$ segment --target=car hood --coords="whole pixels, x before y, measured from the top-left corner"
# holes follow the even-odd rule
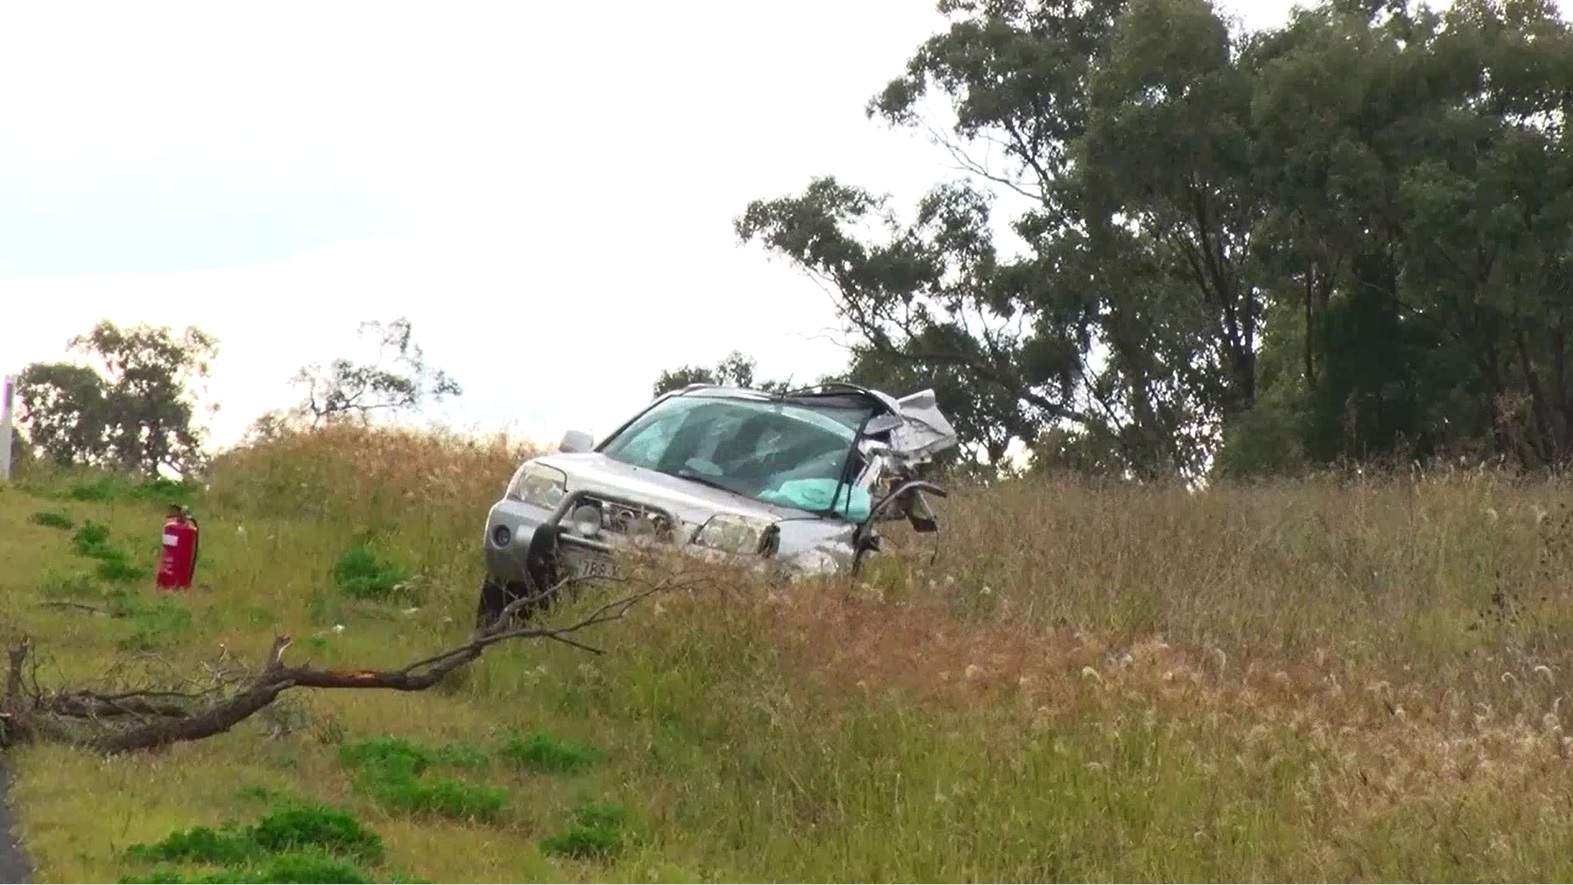
[[[935,394],[930,388],[898,399],[877,391],[868,391],[889,409],[889,414],[874,418],[865,429],[865,433],[887,433],[891,451],[909,464],[919,464],[928,460],[935,454],[956,445],[959,437],[950,422],[938,409]]]
[[[565,474],[568,492],[583,491],[660,507],[688,524],[698,526],[719,512],[775,521],[821,518],[818,514],[794,508],[764,503],[748,497],[656,471],[614,460],[598,452],[556,453],[537,458],[535,462],[558,469]]]

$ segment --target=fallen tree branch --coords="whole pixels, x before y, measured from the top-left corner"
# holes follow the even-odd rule
[[[416,692],[432,688],[453,672],[479,659],[487,648],[505,641],[536,639],[556,641],[596,655],[602,651],[576,639],[572,634],[620,619],[641,602],[658,593],[692,586],[674,575],[607,602],[568,624],[560,626],[517,625],[514,617],[527,608],[548,601],[581,579],[569,578],[538,594],[513,600],[491,624],[477,629],[466,642],[395,669],[321,669],[308,665],[288,666],[283,657],[293,641],[287,636],[276,636],[260,669],[236,685],[198,692],[150,690],[106,694],[87,691],[24,694],[20,675],[30,647],[26,639],[11,650],[5,700],[0,705],[0,746],[46,734],[62,734],[62,721],[91,722],[100,732],[73,742],[101,752],[114,753],[151,749],[222,734],[273,703],[284,692],[293,689],[365,689]],[[615,579],[600,578],[600,583],[626,583]]]

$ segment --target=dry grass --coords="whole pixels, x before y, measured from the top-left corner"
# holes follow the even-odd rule
[[[52,746],[17,753],[17,795],[27,842],[48,879],[107,879],[133,871],[121,850],[178,828],[257,816],[256,787],[351,808],[386,840],[390,867],[433,879],[1555,879],[1573,876],[1570,742],[1561,724],[1573,664],[1567,638],[1573,529],[1567,484],[1465,473],[1398,480],[1224,486],[1202,493],[1037,479],[961,491],[943,505],[942,555],[928,567],[929,538],[908,537],[864,578],[768,588],[743,581],[667,598],[599,638],[612,651],[597,659],[561,647],[523,647],[488,656],[454,685],[423,695],[326,694],[295,702],[285,719],[153,756],[104,760]],[[254,447],[222,458],[202,501],[205,587],[188,599],[190,630],[158,640],[142,664],[192,665],[219,652],[259,655],[275,627],[303,638],[300,653],[325,661],[392,662],[461,635],[473,609],[480,518],[520,456],[503,443],[338,430]],[[0,602],[5,620],[51,650],[61,677],[90,678],[127,659],[124,623],[36,607],[45,574],[72,567],[64,533],[27,521],[45,503],[11,489],[0,494]],[[504,814],[493,823],[410,818],[377,805],[339,764],[335,741],[387,735],[477,748],[493,762],[458,776],[509,788]],[[424,577],[417,611],[344,599],[327,588],[334,559],[368,535]],[[628,833],[613,856],[573,859],[540,850],[590,802],[626,807]],[[545,773],[502,762],[502,746],[521,734],[548,734],[595,750],[588,770]],[[110,500],[58,508],[109,525],[116,539],[156,538],[156,505]]]

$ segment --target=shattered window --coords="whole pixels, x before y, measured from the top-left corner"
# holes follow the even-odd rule
[[[834,498],[837,510],[856,519],[858,510],[866,510],[866,493],[839,483],[855,436],[872,410],[865,406],[795,400],[759,400],[693,395],[670,398],[651,408],[605,444],[600,451],[612,459],[694,481],[766,502],[818,512],[829,509]]]

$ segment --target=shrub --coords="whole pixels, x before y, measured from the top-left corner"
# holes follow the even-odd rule
[[[217,871],[188,877],[177,869],[166,866],[156,866],[144,876],[128,876],[119,880],[123,883],[363,883],[373,881],[372,877],[354,865],[330,856],[316,853],[293,853],[269,857],[251,866],[229,865]]]
[[[98,578],[113,583],[126,583],[143,579],[149,576],[149,570],[143,566],[135,565],[126,558],[122,552],[114,548],[106,548],[112,555],[101,556],[94,570]]]
[[[171,503],[189,504],[195,495],[196,488],[193,484],[162,478],[146,480],[133,476],[110,473],[100,473],[89,478],[72,481],[61,493],[56,484],[56,490],[52,496],[85,502],[128,501],[144,501],[162,504]]]
[[[605,803],[582,805],[574,811],[569,829],[562,833],[548,837],[541,842],[541,847],[546,853],[584,859],[603,858],[616,853],[624,845],[626,812],[620,805]]]
[[[343,744],[339,750],[340,761],[347,767],[360,770],[369,775],[379,777],[415,776],[425,770],[435,759],[435,754],[428,748],[401,738],[372,738]]]
[[[66,513],[57,511],[40,511],[32,514],[29,521],[37,525],[65,530],[73,528],[75,524],[73,519]]]
[[[405,582],[410,577],[403,567],[393,562],[381,558],[364,542],[351,548],[342,555],[332,568],[331,576],[336,586],[346,595],[359,599],[384,601],[403,595]]]
[[[174,833],[154,845],[134,845],[125,852],[132,861],[166,864],[172,863],[223,866],[220,870],[188,878],[175,868],[161,865],[153,868],[146,876],[122,878],[123,882],[297,882],[354,883],[370,881],[371,877],[344,859],[351,858],[374,864],[382,861],[383,847],[380,837],[364,828],[352,815],[320,805],[279,808],[249,827],[195,828]]]
[[[494,820],[501,814],[507,795],[506,790],[450,779],[425,782],[417,777],[435,762],[472,767],[485,764],[485,756],[474,749],[450,746],[437,751],[400,738],[373,738],[345,744],[340,747],[340,763],[359,772],[358,785],[387,809],[408,814],[437,816],[458,819]]]
[[[390,777],[371,784],[369,792],[381,804],[390,810],[415,815],[426,815],[461,820],[493,821],[499,817],[507,796],[506,790],[498,787],[490,787],[452,779],[443,779],[428,783],[409,777]]]
[[[364,883],[374,881],[370,876],[352,864],[332,857],[313,853],[296,853],[281,855],[271,858],[255,872],[253,876],[235,881],[262,883]]]
[[[519,767],[542,773],[569,773],[581,771],[591,766],[600,759],[600,754],[592,747],[560,739],[548,734],[535,733],[522,737],[515,735],[509,737],[500,750],[500,756]]]
[[[91,558],[98,558],[106,548],[109,536],[109,531],[108,527],[88,519],[84,524],[73,533],[72,540],[73,547],[81,555]]]
[[[256,855],[258,847],[246,831],[227,828],[217,830],[207,827],[197,827],[174,833],[152,845],[136,844],[127,849],[127,856],[135,860],[222,864],[231,864],[248,859]]]
[[[364,828],[354,817],[340,810],[322,806],[304,806],[275,811],[259,820],[250,833],[256,844],[267,851],[281,852],[316,846],[330,853],[354,857],[373,863],[380,862],[384,853],[380,837]]]
[[[132,558],[123,550],[109,543],[109,529],[105,526],[87,519],[72,535],[72,546],[79,555],[99,561],[94,570],[100,579],[116,583],[133,581],[147,577],[149,571],[144,567],[133,563]]]
[[[75,483],[66,491],[66,496],[72,500],[87,502],[106,501],[116,496],[117,484],[112,476],[106,475],[89,480]]]

